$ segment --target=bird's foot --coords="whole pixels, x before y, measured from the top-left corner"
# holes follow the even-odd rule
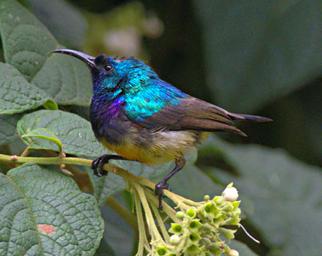
[[[164,180],[160,182],[155,185],[155,193],[158,197],[159,203],[159,208],[161,211],[163,207],[162,205],[162,201],[164,193],[164,189],[169,189],[169,186],[166,181],[164,181]]]
[[[104,164],[108,163],[111,158],[111,156],[109,155],[103,155],[97,158],[98,159],[93,160],[91,167],[92,168],[95,175],[99,177],[101,177],[107,175],[108,171],[107,173],[103,168]]]

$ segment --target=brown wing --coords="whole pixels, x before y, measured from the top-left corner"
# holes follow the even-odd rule
[[[181,100],[180,104],[175,106],[168,106],[152,116],[140,122],[140,125],[151,129],[160,130],[171,130],[175,131],[182,130],[214,131],[227,131],[239,134],[243,136],[247,135],[234,126],[233,119],[244,119],[237,114],[232,114],[223,109],[211,104],[193,97],[190,97],[185,99]]]

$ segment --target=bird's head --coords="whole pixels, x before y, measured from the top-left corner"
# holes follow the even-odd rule
[[[94,93],[101,93],[113,98],[123,92],[131,93],[141,89],[149,79],[157,77],[156,73],[147,65],[143,62],[132,57],[128,58],[116,58],[107,56],[103,54],[99,55],[96,57],[91,56],[82,52],[68,49],[58,49],[53,51],[55,53],[60,53],[70,55],[79,59],[87,64],[91,72],[93,81]]]

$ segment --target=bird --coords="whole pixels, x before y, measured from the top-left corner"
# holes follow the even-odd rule
[[[111,160],[123,160],[136,161],[150,166],[172,161],[175,163],[174,168],[159,182],[155,186],[155,192],[159,200],[159,207],[162,208],[162,200],[165,189],[169,189],[168,181],[186,165],[185,155],[205,139],[210,132],[224,131],[246,136],[244,132],[235,126],[235,121],[267,122],[272,120],[266,117],[244,114],[233,113],[215,105],[189,95],[171,84],[161,79],[153,69],[142,61],[133,57],[114,57],[103,54],[94,57],[82,52],[70,49],[55,49],[54,53],[70,55],[86,63],[91,72],[93,88],[93,94],[90,106],[90,120],[93,131],[97,139],[107,148],[117,154],[105,154],[92,161],[92,168],[95,175],[102,176],[108,174],[102,167]]]

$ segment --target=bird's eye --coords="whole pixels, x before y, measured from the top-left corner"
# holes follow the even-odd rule
[[[104,68],[107,72],[109,72],[113,69],[112,66],[108,65],[105,65]]]

